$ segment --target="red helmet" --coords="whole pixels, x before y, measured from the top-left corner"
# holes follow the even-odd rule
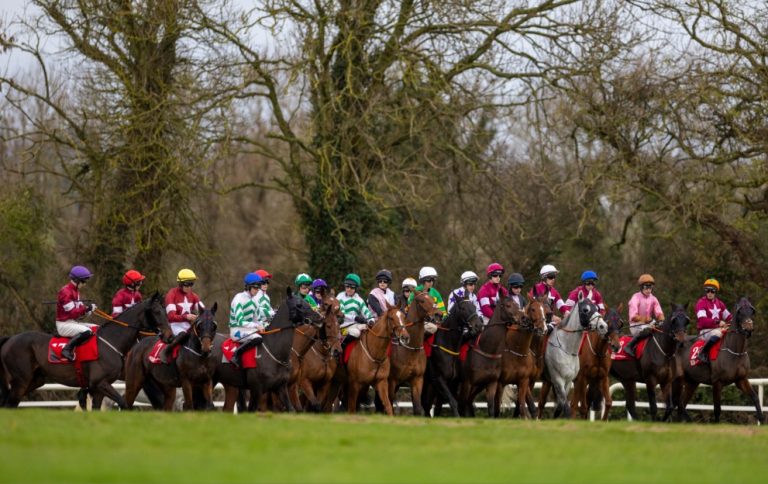
[[[267,280],[272,278],[272,276],[270,273],[263,269],[260,269],[255,271],[255,273],[259,275],[263,280]]]
[[[135,284],[144,280],[146,277],[139,272],[135,270],[129,270],[123,275],[122,281],[124,285],[129,286]]]
[[[487,268],[486,272],[489,277],[493,272],[499,273],[503,273],[504,269],[502,265],[498,263],[495,262],[490,264]]]

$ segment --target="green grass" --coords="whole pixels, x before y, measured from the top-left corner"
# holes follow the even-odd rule
[[[28,409],[0,412],[0,482],[161,482],[165,484],[180,482],[357,482],[376,483],[415,482],[443,483],[462,482],[627,482],[648,483],[766,482],[768,475],[768,436],[762,427],[719,425],[679,425],[619,422],[599,423],[564,421],[461,420],[447,419],[429,420],[410,417],[386,418],[382,416],[248,415],[135,412],[84,413]]]

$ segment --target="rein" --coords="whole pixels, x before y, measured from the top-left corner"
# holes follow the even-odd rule
[[[120,326],[137,330],[140,335],[147,336],[154,336],[158,334],[157,332],[153,332],[143,331],[136,328],[127,323],[118,320],[114,318],[110,315],[99,309],[93,310],[93,314],[109,322],[115,323]]]

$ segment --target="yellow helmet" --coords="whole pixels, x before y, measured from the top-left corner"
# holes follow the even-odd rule
[[[640,274],[638,281],[638,285],[651,284],[655,284],[655,281],[653,277],[649,274],[642,274],[641,276]]]
[[[192,270],[184,268],[186,269],[181,269],[178,273],[177,278],[177,282],[185,282],[194,281],[198,278]]]
[[[704,287],[713,287],[717,290],[719,291],[720,289],[720,285],[719,283],[716,279],[712,278],[708,278],[704,283]]]

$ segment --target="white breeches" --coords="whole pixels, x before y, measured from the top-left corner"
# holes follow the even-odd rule
[[[244,343],[256,339],[261,339],[262,335],[258,333],[259,329],[257,328],[250,328],[242,327],[240,328],[230,328],[230,335],[231,339],[239,343]]]
[[[649,327],[650,327],[650,323],[640,323],[638,324],[630,324],[629,331],[630,329],[630,333],[633,337],[635,336],[645,329]]]
[[[720,338],[723,336],[722,329],[718,328],[712,329],[706,329],[699,331],[699,335],[702,340],[707,341],[715,337]]]
[[[88,331],[92,331],[93,325],[82,323],[75,320],[68,320],[66,321],[57,321],[56,324],[57,333],[63,337],[72,337],[76,336],[81,333]]]
[[[191,326],[189,322],[179,322],[177,323],[173,322],[175,323],[170,323],[170,326],[172,330],[174,336],[175,336],[183,332],[187,332],[190,328]]]

